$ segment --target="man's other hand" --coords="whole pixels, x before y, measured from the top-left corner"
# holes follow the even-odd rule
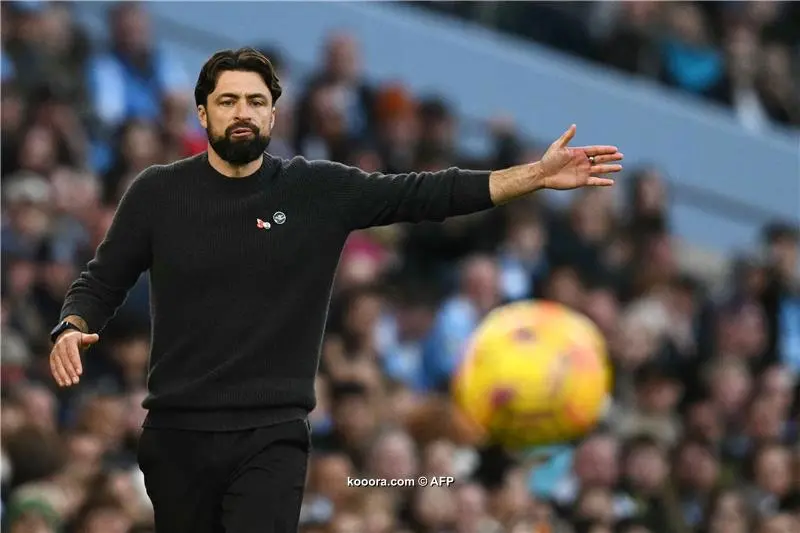
[[[82,373],[81,352],[99,341],[99,334],[87,334],[77,331],[67,331],[59,336],[54,345],[50,355],[50,365],[52,374],[58,385],[62,387],[66,387],[77,384]]]

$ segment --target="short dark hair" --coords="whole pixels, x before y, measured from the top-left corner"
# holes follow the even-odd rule
[[[218,51],[207,60],[200,71],[195,90],[195,101],[197,106],[207,105],[208,95],[214,91],[218,80],[221,73],[227,71],[244,71],[258,73],[269,88],[274,105],[282,94],[282,90],[276,70],[270,60],[262,53],[252,47],[246,47],[236,50],[226,50]]]
[[[624,463],[628,461],[634,452],[641,450],[655,450],[660,452],[664,451],[662,446],[656,437],[647,433],[639,433],[628,439],[623,445],[622,462]]]

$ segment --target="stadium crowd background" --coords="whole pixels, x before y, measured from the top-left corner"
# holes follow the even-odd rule
[[[557,209],[539,197],[440,225],[394,226],[353,234],[342,258],[318,384],[318,406],[312,416],[315,448],[301,522],[304,533],[494,532],[657,533],[789,533],[800,529],[800,449],[798,445],[800,346],[797,228],[779,221],[764,226],[761,247],[735,259],[726,279],[706,280],[683,270],[670,231],[668,184],[653,167],[630,170],[620,181],[622,199],[605,190],[569,196],[569,205]],[[136,463],[136,439],[141,421],[149,338],[147,279],[144,275],[85,360],[85,374],[79,388],[58,391],[48,371],[48,331],[56,322],[65,290],[94,252],[130,179],[146,167],[203,151],[206,139],[192,118],[192,74],[161,56],[149,30],[147,9],[126,2],[109,13],[110,42],[92,42],[64,3],[2,2],[2,513],[4,530],[13,533],[144,533],[150,531],[151,511]],[[500,303],[530,297],[552,298],[588,313],[607,335],[617,372],[615,402],[607,424],[575,449],[561,450],[548,464],[533,469],[497,450],[472,449],[442,398],[460,346],[482,314]],[[619,4],[613,21],[605,17],[599,43],[569,32],[562,13],[551,8],[547,36],[572,36],[550,44],[580,55],[596,49],[610,65],[639,72],[730,105],[746,128],[763,120],[799,125],[797,76],[791,65],[800,25],[783,24],[797,8],[769,3],[714,4]],[[278,155],[332,158],[373,171],[437,170],[452,165],[492,169],[534,159],[542,146],[521,139],[508,119],[493,123],[496,150],[491,160],[477,160],[455,149],[456,116],[443,98],[420,98],[398,85],[372,86],[359,77],[357,43],[340,33],[331,37],[312,76],[300,77],[276,47],[267,48],[287,85],[270,150]],[[454,476],[458,486],[403,489],[347,488],[346,477],[412,478],[420,474]],[[689,43],[702,43],[727,75],[698,77],[685,55]],[[648,33],[656,23],[672,29],[675,45],[659,60]],[[496,20],[517,21],[514,10],[535,8],[516,3],[493,12]]]
[[[514,34],[629,73],[658,80],[669,86],[732,108],[745,127],[759,129],[765,120],[787,125],[800,125],[800,108],[797,101],[797,43],[800,24],[800,9],[791,2],[756,1],[750,2],[673,2],[668,8],[659,2],[427,2],[423,5]]]

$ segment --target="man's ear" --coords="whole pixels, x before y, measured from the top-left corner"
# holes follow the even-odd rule
[[[272,111],[270,125],[270,132],[274,127],[276,119],[277,109],[278,108],[274,107],[273,106]]]
[[[201,125],[204,129],[207,129],[207,112],[205,106],[201,105],[197,107],[197,109],[198,119]]]

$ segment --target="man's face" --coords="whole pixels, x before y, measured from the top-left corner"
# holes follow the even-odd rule
[[[271,130],[274,124],[275,113],[271,94],[267,85],[258,73],[242,71],[225,71],[219,77],[214,92],[208,95],[207,106],[198,106],[198,115],[201,125],[206,129],[211,148],[225,161],[235,166],[242,166],[258,159],[269,144]]]
[[[612,486],[616,483],[618,476],[618,445],[613,439],[603,436],[597,436],[584,443],[579,450],[576,465],[576,473],[583,483],[608,487]]]
[[[626,473],[629,480],[637,489],[646,493],[653,494],[657,492],[663,485],[669,470],[668,466],[663,455],[657,448],[650,446],[644,446],[634,451],[630,456],[626,465]]]
[[[756,485],[764,491],[782,498],[790,489],[791,485],[791,456],[788,450],[783,447],[773,447],[763,451],[756,459],[755,477]]]
[[[678,460],[677,471],[679,480],[694,490],[709,491],[715,486],[719,475],[719,465],[715,458],[708,451],[697,445],[691,444],[683,449]]]

